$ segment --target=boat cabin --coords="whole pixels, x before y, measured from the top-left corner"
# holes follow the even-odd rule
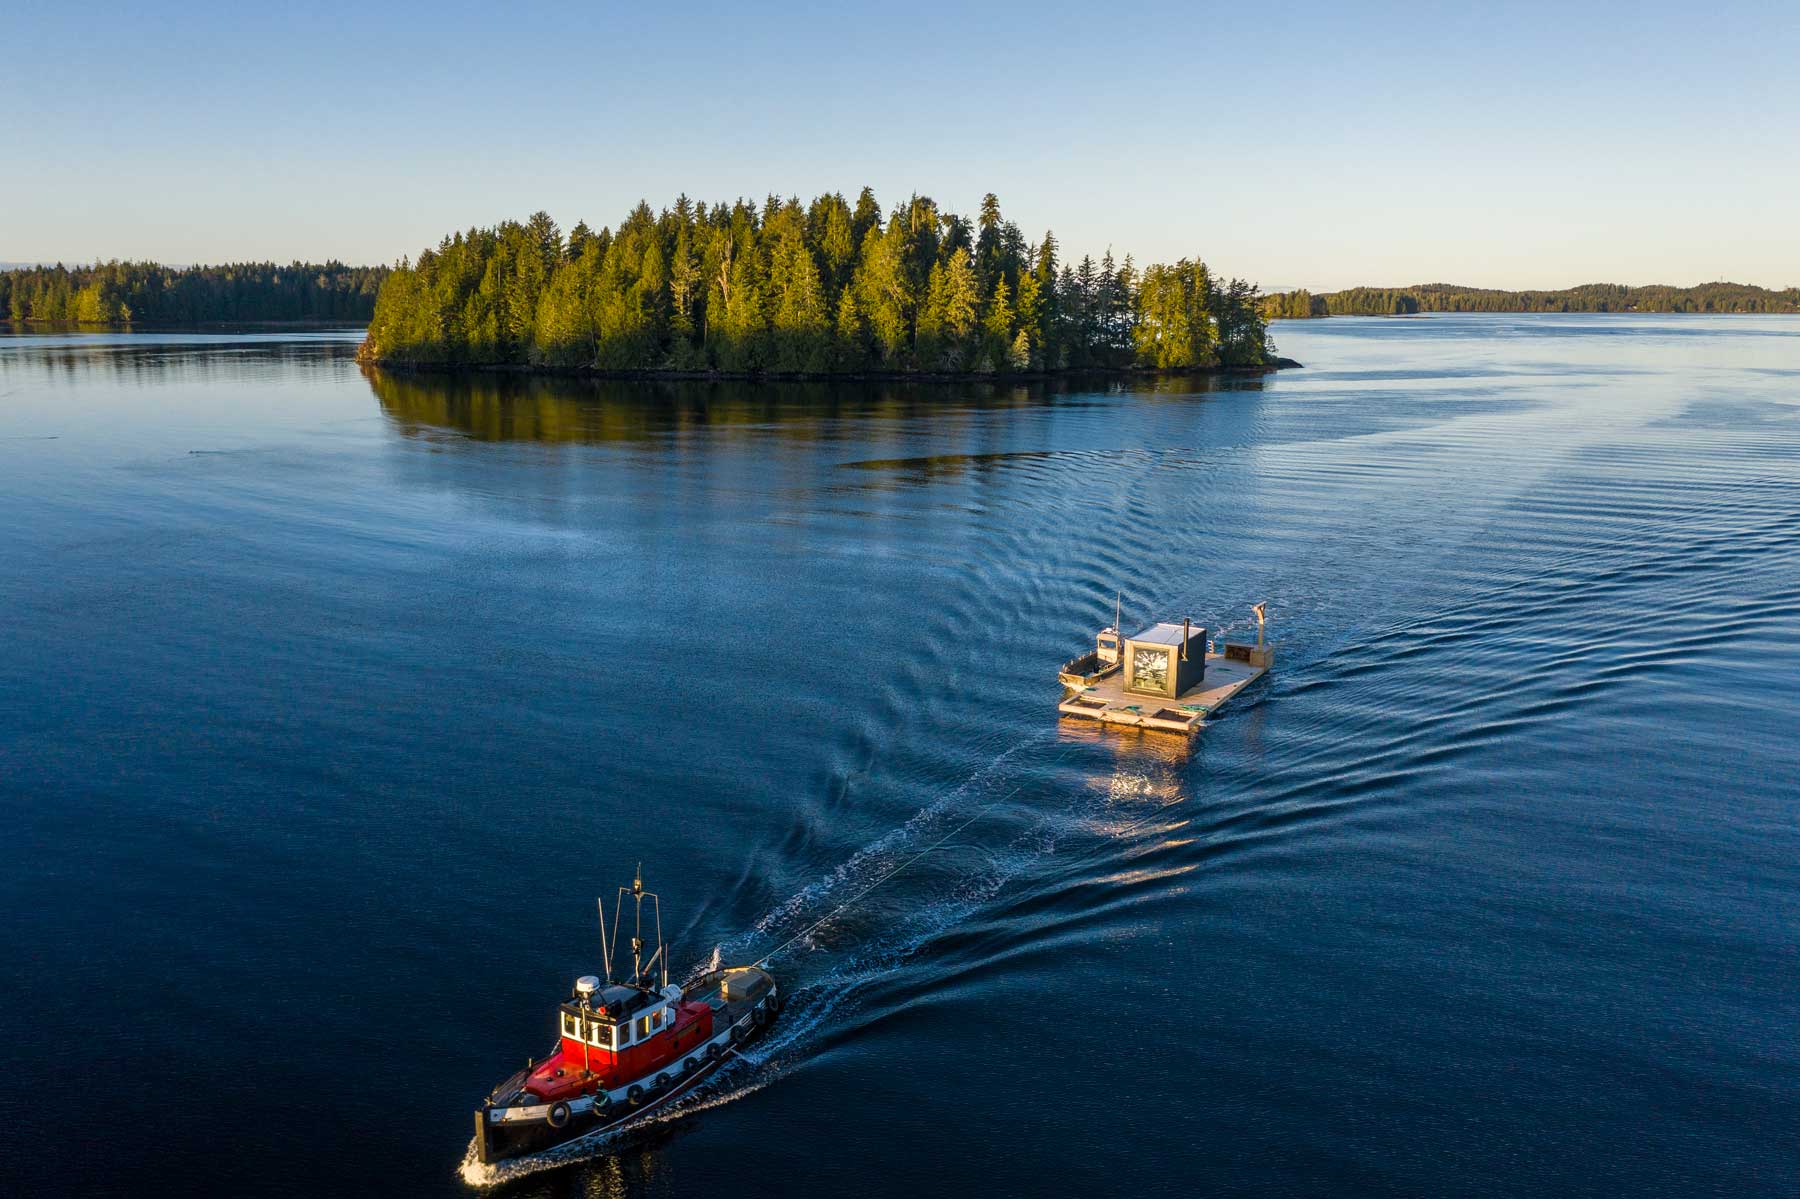
[[[1120,638],[1114,626],[1101,629],[1096,639],[1096,648],[1063,664],[1059,674],[1060,681],[1066,686],[1078,688],[1085,687],[1117,671],[1120,659]]]
[[[582,992],[589,979],[585,978],[578,985],[577,998],[559,1007],[563,1061],[580,1064],[586,1071],[603,1074],[621,1071],[627,1076],[635,1076],[689,1050],[712,1035],[712,1010],[706,1003],[682,1003],[680,988],[668,987],[662,993],[617,984]]]
[[[1207,647],[1205,629],[1185,620],[1179,624],[1160,622],[1124,640],[1124,689],[1132,693],[1173,699],[1200,685],[1204,677]]]
[[[607,988],[586,1011],[576,1002],[561,1005],[561,1030],[566,1053],[580,1055],[584,1043],[591,1048],[612,1052],[645,1041],[675,1022],[676,1009],[670,1001],[632,988],[616,986]]]

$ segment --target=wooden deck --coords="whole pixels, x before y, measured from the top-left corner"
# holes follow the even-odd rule
[[[1203,720],[1268,671],[1273,649],[1252,651],[1244,661],[1245,647],[1227,646],[1236,654],[1208,653],[1203,683],[1174,700],[1126,692],[1122,671],[1078,690],[1068,688],[1057,710],[1062,714],[1120,725],[1190,733],[1201,727]]]

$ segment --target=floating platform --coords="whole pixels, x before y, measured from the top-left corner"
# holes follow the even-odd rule
[[[1126,673],[1115,668],[1079,686],[1065,684],[1065,696],[1057,709],[1062,714],[1112,724],[1192,734],[1205,720],[1269,670],[1273,661],[1273,647],[1227,643],[1221,652],[1205,653],[1203,681],[1174,698],[1126,690]]]

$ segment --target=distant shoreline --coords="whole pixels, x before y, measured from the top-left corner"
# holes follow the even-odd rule
[[[227,331],[236,329],[307,330],[361,330],[366,333],[368,321],[353,319],[171,321],[87,322],[28,318],[22,321],[0,318],[0,326],[17,331],[118,333]]]
[[[1440,283],[1392,287],[1356,287],[1333,292],[1315,293],[1302,289],[1263,296],[1259,302],[1262,318],[1299,320],[1344,316],[1406,316],[1431,314],[1686,315],[1788,315],[1800,313],[1800,287],[1774,289],[1726,281],[1687,287],[1594,283],[1556,290],[1506,290]]]

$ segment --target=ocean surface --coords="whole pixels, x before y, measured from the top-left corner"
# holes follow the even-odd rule
[[[0,336],[0,910],[0,1191],[8,1195],[453,1196],[498,1180],[503,1195],[1792,1196],[1800,1186],[1800,318],[1531,315],[1305,322],[1273,331],[1305,369],[1205,386],[658,385],[366,376],[351,359],[358,333]],[[465,1169],[473,1109],[492,1085],[553,1041],[556,1005],[600,959],[594,908],[639,866],[660,895],[676,966],[759,956],[828,916],[774,960],[792,1000],[769,1040],[670,1118],[536,1172]],[[1277,667],[1187,744],[1058,721],[1055,670],[1110,620],[1119,594],[1128,626],[1184,617],[1240,637],[1267,600]]]

